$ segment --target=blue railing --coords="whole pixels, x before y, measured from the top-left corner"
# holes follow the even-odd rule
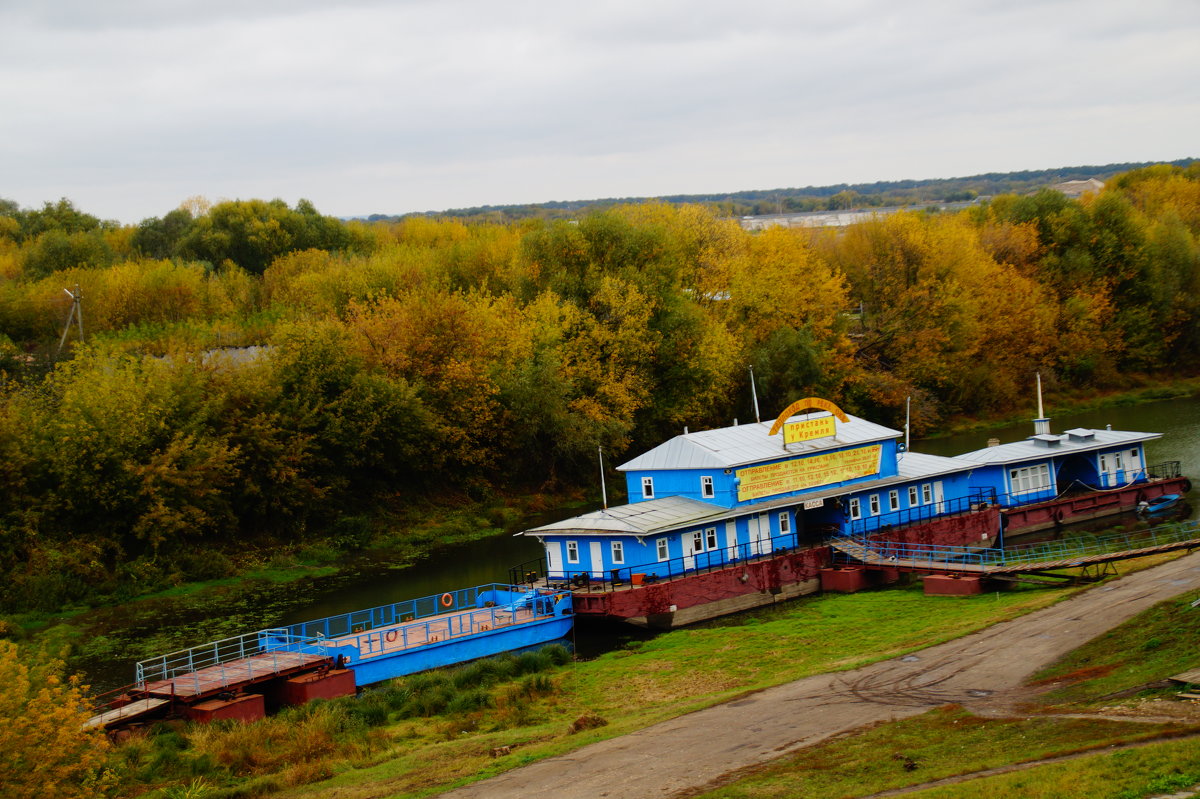
[[[267,629],[220,640],[142,661],[136,664],[136,685],[142,689],[149,683],[173,682],[177,691],[188,688],[199,692],[201,681],[196,672],[205,671],[204,684],[230,685],[294,667],[296,663],[295,653],[325,656],[320,648],[299,640],[286,640],[287,629]]]
[[[585,589],[604,590],[632,583],[651,583],[697,573],[730,567],[740,563],[809,547],[801,547],[796,532],[734,545],[718,545],[707,551],[651,562],[602,570],[577,568],[568,568],[550,571],[546,568],[545,558],[531,561],[514,568],[513,572],[528,584],[544,578],[550,587],[561,589]]]
[[[285,629],[288,634],[300,639],[331,638],[353,634],[471,608],[482,607],[486,601],[499,602],[504,600],[491,595],[503,592],[522,593],[521,587],[497,583],[451,591],[440,594],[409,600],[291,625]]]
[[[1200,542],[1200,521],[1191,521],[1163,525],[1138,531],[1119,532],[1096,536],[1080,536],[1059,540],[1007,547],[976,549],[959,546],[940,546],[856,538],[847,540],[848,544],[876,563],[880,561],[902,561],[906,564],[942,568],[967,565],[978,567],[1008,567],[1075,560],[1102,555],[1110,555],[1190,542]],[[848,553],[835,549],[835,561],[842,562],[859,559]]]

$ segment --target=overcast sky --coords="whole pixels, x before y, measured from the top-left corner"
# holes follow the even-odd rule
[[[86,212],[128,223],[165,214],[189,197],[310,199],[322,213],[344,216],[557,200],[738,191],[1200,156],[1200,0],[887,0],[633,1],[357,0],[0,0],[0,196],[30,207],[65,196]]]

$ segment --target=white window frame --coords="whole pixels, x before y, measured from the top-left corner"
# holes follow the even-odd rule
[[[912,507],[919,505],[919,488],[915,485],[910,485],[908,488],[908,492],[909,506]]]
[[[578,541],[565,541],[566,547],[566,562],[570,564],[574,564],[578,565],[580,562]]]
[[[665,561],[669,559],[669,540],[665,537],[656,538],[656,553],[658,561],[661,562]]]
[[[933,500],[932,485],[927,483],[921,485],[921,496],[922,500],[921,504],[924,505],[931,504]]]
[[[642,476],[642,493],[643,499],[650,499],[654,498],[654,493],[653,476]]]
[[[615,540],[610,543],[612,562],[615,565],[623,565],[625,562],[624,556],[623,541]]]
[[[900,509],[899,489],[890,489],[888,496],[888,501],[889,511],[895,512]]]
[[[1010,494],[1017,495],[1034,493],[1048,490],[1052,488],[1049,467],[1045,462],[1026,467],[1016,468],[1009,468]]]
[[[780,536],[791,533],[791,523],[790,514],[786,511],[779,514],[779,519],[778,523]]]
[[[701,476],[701,492],[702,498],[715,498],[715,489],[713,477],[708,475]]]
[[[717,529],[714,527],[705,529],[705,535],[706,551],[713,551],[719,548],[719,544],[717,534]]]
[[[848,504],[850,517],[851,520],[857,520],[861,518],[861,505],[859,497],[851,497]]]
[[[869,494],[868,502],[870,511],[870,515],[875,516],[879,515],[881,511],[880,494]]]
[[[697,530],[692,532],[693,542],[693,553],[701,553],[706,551],[704,547],[705,539],[704,530]]]

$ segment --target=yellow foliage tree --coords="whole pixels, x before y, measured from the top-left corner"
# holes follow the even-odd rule
[[[114,781],[111,774],[104,769],[110,747],[100,730],[82,728],[91,714],[85,702],[82,688],[75,679],[64,679],[62,661],[41,662],[9,641],[0,641],[0,712],[0,796],[28,799],[89,799],[107,794]]]

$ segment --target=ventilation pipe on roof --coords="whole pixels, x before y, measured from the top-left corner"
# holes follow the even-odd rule
[[[1036,374],[1037,410],[1037,417],[1034,421],[1035,431],[1035,435],[1047,435],[1050,433],[1049,418],[1045,417],[1043,409],[1042,390],[1040,376],[1040,372]]]

